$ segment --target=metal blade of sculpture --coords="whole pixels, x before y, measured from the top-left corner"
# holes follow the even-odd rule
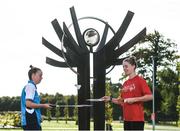
[[[93,53],[93,99],[98,99],[105,95],[105,79],[107,72],[106,71],[109,67],[113,67],[117,65],[121,65],[124,58],[119,59],[119,56],[129,50],[133,46],[141,40],[146,34],[146,28],[139,32],[137,35],[122,46],[119,45],[133,17],[134,13],[130,11],[128,11],[120,27],[116,33],[110,25],[106,22],[98,18],[94,17],[85,17],[77,19],[74,7],[70,7],[70,11],[72,19],[72,25],[73,25],[76,37],[76,41],[73,37],[71,33],[65,23],[63,23],[63,31],[60,25],[56,19],[52,21],[52,25],[61,43],[61,50],[53,45],[44,38],[42,38],[42,44],[59,56],[64,59],[64,62],[58,61],[48,57],[46,57],[46,63],[58,67],[65,67],[70,68],[73,72],[77,74],[77,84],[82,86],[78,91],[78,105],[83,105],[83,104],[87,105],[91,104],[86,100],[90,98],[90,53]],[[78,21],[86,19],[93,19],[99,21],[105,25],[100,42],[95,39],[98,35],[95,38],[91,37],[97,34],[96,30],[90,29],[89,31],[82,33]],[[93,105],[94,130],[105,130],[105,102],[94,102]],[[78,108],[78,120],[79,130],[90,130],[90,108]],[[113,32],[114,36],[106,43],[106,41],[109,29]],[[93,51],[93,45],[98,45],[94,53]],[[77,68],[77,71],[72,68]],[[97,42],[92,44],[91,42]]]

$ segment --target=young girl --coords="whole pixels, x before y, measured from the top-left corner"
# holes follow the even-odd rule
[[[146,82],[143,78],[137,75],[135,71],[137,65],[136,64],[136,59],[133,55],[132,57],[126,58],[123,62],[123,69],[125,73],[126,76],[128,76],[128,80],[125,81],[119,97],[117,98],[112,98],[108,96],[104,96],[103,98],[106,102],[108,101],[112,101],[113,103],[121,105],[123,109],[124,125],[124,130],[144,130],[144,117],[143,102],[145,102],[153,99],[151,91]]]
[[[37,88],[36,85],[40,83],[42,79],[42,73],[41,69],[31,66],[29,67],[31,68],[28,73],[29,79],[29,80],[26,86],[23,88],[21,96],[21,123],[24,130],[41,130],[41,115],[40,108],[51,108],[50,104],[40,104],[40,98],[37,92]]]

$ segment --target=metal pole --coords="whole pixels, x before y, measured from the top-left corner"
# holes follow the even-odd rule
[[[155,69],[154,71],[155,67],[155,63],[154,56],[152,57],[153,69],[153,84],[152,88],[153,94],[153,106],[152,104],[153,110],[152,108],[153,111],[151,119],[152,119],[153,131],[155,131],[155,75],[156,77],[155,73]]]

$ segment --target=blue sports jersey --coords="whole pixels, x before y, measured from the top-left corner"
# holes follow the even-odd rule
[[[26,88],[27,84],[23,89],[22,91],[21,98],[21,124],[22,126],[26,126],[26,109],[27,111],[26,106]],[[35,91],[33,96],[35,97],[33,99],[32,97],[32,102],[38,104],[40,104],[40,98],[37,92],[37,90],[33,90]],[[37,113],[36,114],[38,123],[40,126],[41,120],[41,113],[40,108],[37,108],[33,110]],[[29,87],[31,88],[33,88],[37,89],[37,88],[34,82],[30,80],[29,82],[28,80],[28,84],[34,85]]]

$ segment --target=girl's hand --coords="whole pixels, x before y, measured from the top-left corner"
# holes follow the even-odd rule
[[[132,104],[138,101],[136,101],[136,98],[135,98],[126,98],[125,100],[124,98],[124,103]]]
[[[119,104],[119,100],[116,98],[112,98],[112,103],[117,104]]]
[[[106,102],[109,102],[110,100],[110,96],[105,96],[100,99],[102,99]]]
[[[43,104],[43,108],[47,109],[51,109],[52,108],[51,104]]]

